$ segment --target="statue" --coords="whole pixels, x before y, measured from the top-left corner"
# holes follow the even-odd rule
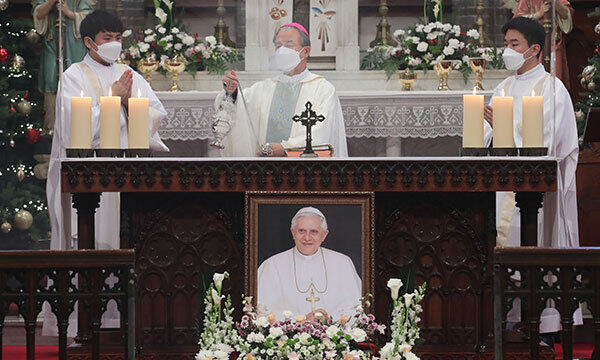
[[[42,38],[42,49],[38,85],[39,89],[44,95],[44,108],[45,112],[44,127],[45,131],[52,131],[54,124],[56,95],[58,84],[58,57],[58,7],[62,5],[64,18],[63,26],[64,56],[65,61],[64,68],[67,69],[71,64],[82,61],[87,52],[80,35],[79,28],[82,20],[93,11],[96,0],[33,0],[32,8],[35,30]]]

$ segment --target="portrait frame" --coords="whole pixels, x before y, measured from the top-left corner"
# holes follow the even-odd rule
[[[251,296],[255,305],[257,301],[259,254],[259,212],[261,205],[304,206],[326,206],[330,205],[337,206],[360,206],[360,222],[361,226],[360,237],[360,263],[361,291],[362,296],[374,293],[374,210],[374,203],[375,197],[373,192],[291,192],[246,192],[245,198],[245,296]],[[287,228],[289,232],[289,222]]]

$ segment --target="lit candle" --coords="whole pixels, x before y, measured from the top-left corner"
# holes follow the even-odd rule
[[[463,95],[463,148],[483,148],[484,127],[483,125],[484,117],[484,95],[476,95],[476,89],[475,87],[472,95]]]
[[[522,135],[523,141],[523,147],[544,147],[543,124],[543,96],[535,96],[535,91],[532,91],[531,96],[523,96],[523,125],[522,127],[523,131]]]
[[[101,107],[100,124],[100,149],[120,149],[120,121],[121,99],[119,96],[111,96],[112,93],[110,88],[109,92],[109,96],[103,96],[100,100]]]
[[[137,98],[129,98],[128,103],[129,116],[128,121],[128,140],[130,149],[149,149],[149,128],[148,124],[149,120],[149,98],[141,98],[141,92],[139,88]]]
[[[514,147],[513,132],[513,97],[509,96],[505,96],[504,90],[502,90],[502,97],[493,97],[493,146],[499,148],[510,148]]]
[[[91,149],[91,118],[92,116],[91,97],[83,97],[83,90],[81,90],[81,96],[71,98],[70,141],[70,148],[77,149]]]

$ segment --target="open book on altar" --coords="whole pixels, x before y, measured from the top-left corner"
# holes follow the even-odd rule
[[[313,145],[312,148],[315,153],[320,157],[332,157],[334,153],[334,147],[328,144],[324,144],[322,145]],[[285,148],[288,157],[299,157],[304,151],[306,147],[293,147],[289,148]]]

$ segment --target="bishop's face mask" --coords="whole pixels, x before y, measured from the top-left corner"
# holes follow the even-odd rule
[[[113,41],[99,45],[94,42],[97,47],[96,53],[105,61],[110,64],[114,63],[120,56],[122,51],[122,43],[117,41]]]
[[[508,47],[506,47],[503,53],[503,58],[505,65],[508,70],[515,71],[521,68],[525,62],[529,59],[533,57],[532,56],[525,58],[524,54],[531,49],[531,47],[527,49],[524,53],[520,53]]]
[[[269,68],[272,70],[281,71],[279,72],[287,73],[291,71],[299,65],[302,60],[300,54],[303,50],[298,51],[282,46],[276,50],[275,53],[270,56],[269,61]]]

